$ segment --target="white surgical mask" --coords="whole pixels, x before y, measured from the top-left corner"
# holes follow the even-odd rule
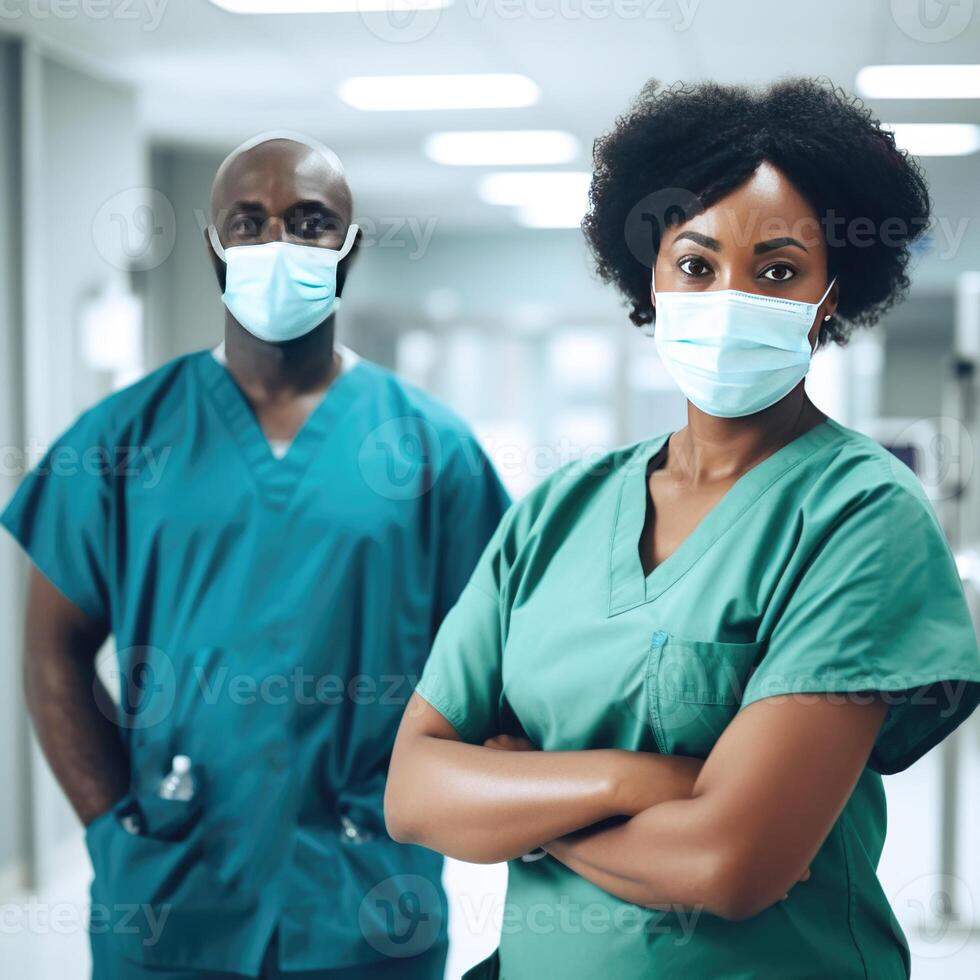
[[[711,416],[730,418],[746,416],[770,407],[791,391],[808,373],[812,351],[808,337],[819,308],[835,283],[833,279],[818,303],[809,303],[733,290],[711,290],[699,292],[655,291],[656,306],[655,344],[665,366],[686,397],[697,407]]]
[[[359,227],[351,223],[342,249],[338,250],[278,241],[270,243],[223,248],[213,225],[209,227],[209,235],[216,253],[226,263],[226,282],[223,298],[225,305],[240,324],[259,339],[272,343],[281,343],[296,339],[310,332],[330,316],[340,303],[336,295],[338,263],[351,251]]]

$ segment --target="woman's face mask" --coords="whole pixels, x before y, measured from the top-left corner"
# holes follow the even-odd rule
[[[266,342],[282,343],[294,340],[310,332],[326,320],[339,307],[340,299],[336,296],[338,264],[351,251],[358,231],[357,224],[351,224],[341,250],[282,242],[237,246],[224,249],[213,225],[209,227],[209,236],[216,253],[226,263],[226,282],[223,301],[236,320],[253,335]]]
[[[657,292],[651,280],[656,306],[655,344],[666,368],[687,398],[706,414],[726,418],[742,417],[768,408],[787,395],[808,373],[812,351],[809,335],[820,307],[836,280],[832,280],[819,302],[809,303],[734,290]]]

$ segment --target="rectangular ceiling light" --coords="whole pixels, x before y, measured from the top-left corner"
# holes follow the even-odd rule
[[[558,207],[541,207],[536,205],[523,207],[519,209],[516,216],[518,224],[524,227],[540,229],[570,229],[579,227],[585,214],[585,208],[572,206]]]
[[[479,198],[487,203],[516,208],[515,217],[520,225],[531,228],[578,228],[588,208],[588,192],[592,176],[589,172],[575,171],[530,171],[526,172],[503,172],[486,175],[480,182],[478,189]]]
[[[369,12],[388,12],[395,14],[413,11],[435,9],[449,6],[454,0],[209,0],[212,4],[231,13],[251,15],[278,14],[303,14]]]
[[[581,171],[517,171],[488,174],[481,179],[478,188],[479,198],[487,203],[506,206],[542,206],[561,205],[568,202],[584,206],[587,202],[588,189],[591,181],[591,173]]]
[[[962,156],[971,154],[980,150],[980,126],[972,124],[932,123],[882,123],[883,127],[894,133],[897,146],[916,156]]]
[[[859,70],[856,80],[856,91],[863,97],[885,99],[980,99],[980,64],[950,65],[881,65],[867,66]]]
[[[471,166],[543,165],[557,165],[572,162],[579,154],[579,143],[572,134],[556,130],[522,131],[466,131],[434,133],[425,140],[424,151],[431,160],[441,164]]]
[[[538,87],[529,77],[517,74],[459,74],[455,75],[398,75],[353,77],[342,82],[339,91],[340,98],[348,105],[364,111],[404,111],[527,107],[537,102],[540,95]]]

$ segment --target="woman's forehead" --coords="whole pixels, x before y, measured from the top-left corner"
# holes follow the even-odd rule
[[[693,231],[725,243],[748,244],[785,236],[814,243],[822,237],[819,219],[813,208],[790,180],[773,165],[764,162],[747,181],[717,201],[699,211],[684,222],[673,226],[666,237],[670,243],[685,231]]]

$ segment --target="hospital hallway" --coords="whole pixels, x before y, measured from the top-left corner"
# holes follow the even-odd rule
[[[807,853],[825,863],[790,891],[837,921],[798,913],[786,935],[833,947],[888,946],[893,980],[907,940],[913,980],[980,979],[980,712],[963,709],[978,688],[968,669],[980,606],[980,0],[826,0],[792,5],[764,0],[0,0],[0,980],[86,980],[93,975],[90,919],[127,877],[155,945],[154,909],[177,910],[178,925],[146,961],[148,969],[200,968],[222,980],[282,948],[285,973],[398,962],[397,925],[432,927],[418,954],[449,944],[444,980],[490,977],[499,950],[558,949],[555,972],[570,980],[582,949],[618,980],[635,980],[642,944],[618,926],[561,938],[533,921],[585,881],[600,914],[657,906],[605,886],[614,873],[543,854],[542,845],[659,807],[611,808],[512,851],[485,863],[439,858],[450,846],[415,846],[454,798],[444,782],[417,776],[395,805],[383,799],[394,736],[415,690],[440,743],[526,737],[531,747],[704,757],[746,717],[741,698],[764,669],[778,599],[792,612],[796,577],[829,573],[811,533],[839,526],[830,492],[806,511],[781,493],[830,445],[829,427],[802,428],[809,402],[878,468],[869,519],[839,517],[848,551],[831,586],[803,594],[782,649],[805,652],[823,623],[822,647],[846,661],[839,688],[832,664],[793,660],[784,695],[902,691],[965,698],[962,704],[895,709],[855,764],[868,800],[825,826],[853,831],[840,862],[866,861],[865,890],[839,887],[829,834]],[[612,460],[603,489],[632,473],[620,449],[669,436],[674,468],[693,417],[738,444],[738,422],[774,410],[774,433],[812,438],[812,455],[788,440],[736,479],[713,513],[648,457],[645,492],[562,498],[585,463]],[[766,179],[778,204],[816,213],[819,247],[765,231]],[[602,586],[568,598],[544,573],[578,553]],[[837,192],[856,213],[870,199],[880,221],[869,253],[860,215],[832,242]],[[720,549],[753,544],[737,495],[755,488],[768,508],[749,559]],[[891,522],[872,510],[898,486],[917,520]],[[860,623],[878,644],[873,666],[846,660]],[[146,939],[115,918],[111,940],[121,963]],[[930,219],[889,245],[890,210]],[[690,950],[737,949],[708,924]],[[870,145],[908,165],[893,186]],[[744,226],[718,218],[732,202],[755,210]],[[540,670],[549,642],[574,666]],[[187,924],[203,893],[221,912]],[[680,711],[676,731],[665,730],[658,697]],[[406,813],[407,844],[393,830],[387,806]],[[543,577],[522,589],[503,588],[505,574]],[[671,645],[693,655],[672,679]],[[205,879],[204,839],[222,870]],[[838,112],[842,127],[807,121]]]

